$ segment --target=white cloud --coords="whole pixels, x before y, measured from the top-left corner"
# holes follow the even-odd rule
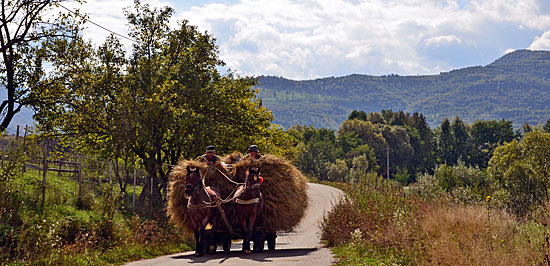
[[[455,43],[459,44],[462,42],[457,36],[453,35],[447,35],[445,36],[438,36],[429,38],[424,40],[424,44],[427,46],[436,46],[449,45]]]
[[[201,30],[213,34],[220,48],[220,55],[230,68],[247,75],[277,75],[298,79],[345,75],[355,73],[380,75],[394,73],[402,75],[431,74],[472,65],[485,65],[496,59],[506,48],[523,49],[526,43],[532,42],[530,49],[549,49],[550,7],[545,0],[471,0],[466,2],[461,0],[301,0],[238,0],[221,3],[201,1],[195,7],[185,3],[185,9],[178,9],[178,2],[165,0],[150,0],[145,2],[157,7],[171,5],[176,9],[175,20],[187,19]],[[81,8],[94,21],[122,34],[127,34],[127,27],[122,8],[134,5],[132,0],[89,0]],[[85,35],[100,44],[109,33],[89,24]],[[131,43],[123,40],[128,50]]]
[[[301,79],[354,73],[381,74],[395,73],[402,74],[427,74],[464,66],[458,63],[437,58],[439,48],[461,46],[473,53],[484,54],[483,48],[494,47],[495,55],[516,43],[505,44],[498,38],[511,38],[502,28],[510,27],[516,30],[520,28],[537,31],[550,27],[550,16],[540,12],[538,3],[533,0],[472,0],[465,6],[460,6],[458,1],[412,0],[403,1],[365,0],[356,1],[342,0],[309,0],[305,1],[289,0],[280,1],[262,0],[242,0],[234,4],[210,4],[178,12],[179,19],[184,18],[217,37],[222,57],[231,67],[245,74],[269,74]],[[430,55],[421,47],[430,47]],[[478,65],[484,65],[491,62],[479,62]]]
[[[534,39],[534,40],[529,47],[529,49],[534,50],[550,50],[550,31],[546,31],[540,36],[536,36]]]

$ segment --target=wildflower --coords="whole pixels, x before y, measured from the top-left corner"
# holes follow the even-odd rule
[[[489,194],[486,198],[486,202],[489,202],[491,200],[491,196]]]

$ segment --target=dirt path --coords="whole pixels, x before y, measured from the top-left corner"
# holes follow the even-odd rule
[[[277,245],[275,251],[267,251],[267,245],[264,253],[253,253],[249,255],[244,255],[241,251],[241,243],[232,243],[231,252],[227,253],[222,252],[220,246],[217,253],[213,255],[206,255],[202,257],[195,257],[192,252],[179,253],[160,257],[154,259],[138,261],[126,264],[128,266],[142,266],[146,265],[159,266],[168,266],[183,265],[199,263],[203,265],[247,265],[311,265],[320,266],[331,265],[333,261],[332,255],[327,248],[323,248],[319,241],[319,226],[322,220],[323,214],[330,209],[333,205],[343,194],[340,190],[324,185],[310,183],[308,192],[310,199],[309,208],[303,220],[293,233],[280,235],[277,238]]]

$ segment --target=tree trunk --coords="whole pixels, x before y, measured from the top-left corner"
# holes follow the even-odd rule
[[[48,167],[47,161],[48,155],[48,141],[44,139],[43,156],[44,156],[43,161],[43,172],[42,189],[41,208],[42,211],[44,209],[46,192],[47,177]]]
[[[149,175],[146,179],[146,181],[142,191],[137,202],[137,209],[142,210],[144,209],[146,201],[147,195],[150,195],[151,179],[151,178]]]

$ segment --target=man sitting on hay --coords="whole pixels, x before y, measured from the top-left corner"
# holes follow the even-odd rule
[[[243,160],[250,159],[248,160],[253,160],[260,159],[261,157],[260,152],[259,154],[259,150],[257,146],[258,145],[251,145],[248,150],[248,154],[243,158]]]
[[[206,152],[204,155],[197,157],[196,161],[200,162],[205,163],[208,165],[214,165],[218,162],[221,162],[221,158],[220,157],[216,155],[215,146],[214,146],[211,145],[206,147]]]

